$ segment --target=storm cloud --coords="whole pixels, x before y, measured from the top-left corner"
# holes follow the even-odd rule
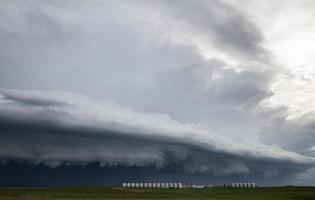
[[[152,165],[158,168],[176,166],[185,172],[194,173],[205,173],[218,175],[227,174],[261,173],[267,175],[272,166],[272,173],[281,174],[288,171],[297,172],[314,165],[315,161],[313,158],[302,156],[293,152],[285,151],[276,146],[266,146],[254,141],[249,141],[236,144],[224,137],[217,134],[209,127],[198,124],[182,124],[170,118],[165,114],[141,113],[132,110],[109,102],[100,103],[79,95],[69,93],[11,90],[1,89],[1,103],[0,108],[1,112],[1,146],[0,155],[2,160],[20,159],[29,161],[34,164],[43,163],[53,167],[63,164],[78,165],[84,165],[91,162],[97,162],[105,166],[148,166]],[[290,167],[283,167],[290,163]]]
[[[308,174],[313,174],[315,149],[314,134],[314,74],[312,66],[314,56],[309,54],[313,41],[310,27],[314,27],[311,11],[314,6],[310,1],[283,3],[265,1],[261,3],[251,3],[245,0],[240,4],[233,1],[202,0],[190,1],[144,1],[140,0],[128,1],[35,1],[26,2],[16,1],[4,1],[0,3],[0,157],[3,163],[22,160],[35,165],[46,165],[51,167],[70,166],[85,166],[95,162],[104,167],[153,167],[159,170],[173,168],[181,172],[198,176],[202,174],[230,177],[241,175],[253,177],[274,177],[274,182],[302,184]],[[304,16],[304,21],[294,16],[298,15]],[[304,41],[305,36],[309,42]]]

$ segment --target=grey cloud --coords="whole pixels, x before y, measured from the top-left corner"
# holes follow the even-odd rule
[[[13,101],[17,103],[28,104],[28,105],[37,106],[60,106],[65,105],[64,103],[57,100],[45,99],[44,97],[43,99],[39,98],[35,98],[30,94],[23,96],[18,93],[6,93],[6,92],[4,89],[1,94],[3,99],[6,100]]]
[[[313,152],[309,149],[315,145],[314,138],[315,136],[314,121],[312,117],[305,116],[297,119],[291,120],[287,120],[288,113],[287,109],[285,107],[278,109],[265,109],[264,111],[269,113],[262,114],[269,119],[265,121],[260,129],[259,133],[259,140],[265,144],[272,144],[276,141],[279,146],[283,148],[298,152],[304,155],[313,156]]]
[[[101,11],[96,8],[95,3],[73,4],[78,9],[74,10],[68,5],[61,5],[53,3],[36,3],[17,6],[12,2],[18,15],[27,16],[24,21],[35,26],[32,30],[10,16],[5,17],[15,22],[14,34],[18,36],[14,41],[9,40],[6,46],[7,52],[3,54],[0,84],[7,88],[46,89],[73,91],[97,98],[110,99],[121,104],[142,111],[169,113],[173,117],[184,122],[196,122],[200,120],[205,124],[214,119],[214,123],[225,123],[218,115],[223,112],[230,112],[237,116],[243,114],[237,107],[257,102],[271,93],[267,91],[272,74],[265,72],[255,71],[256,66],[250,66],[253,70],[239,73],[232,69],[224,69],[225,65],[224,60],[214,58],[208,62],[201,58],[193,44],[184,45],[164,44],[156,44],[154,37],[150,36],[151,31],[142,31],[150,27],[132,18],[126,22],[111,11],[115,9],[119,13],[123,11],[119,2],[115,4],[101,3]],[[184,20],[192,26],[198,26],[198,32],[209,35],[209,41],[217,41],[213,36],[214,32],[217,37],[224,37],[219,40],[229,40],[215,26],[225,27],[227,21],[240,18],[241,24],[251,24],[236,9],[221,1],[171,2],[143,2],[139,2],[150,10],[150,4],[158,6],[153,9],[162,13],[167,12],[166,16],[174,17],[179,21]],[[258,52],[254,50],[262,39],[254,39],[248,45],[253,47],[243,48],[251,52]],[[232,42],[219,42],[223,44],[233,46],[236,52],[243,52],[242,47]],[[248,25],[255,35],[260,35],[253,25]],[[244,36],[238,42],[251,38],[248,34],[240,34]],[[8,62],[8,53],[14,57]],[[24,52],[14,53],[16,48]],[[3,40],[7,41],[8,37],[2,36]],[[20,74],[24,78],[14,78]],[[82,9],[85,5],[90,9]],[[238,31],[246,31],[239,27]],[[131,6],[138,5],[135,1]],[[39,43],[38,38],[44,38]],[[68,17],[67,12],[73,14]],[[226,30],[230,32],[234,35],[234,31]],[[215,79],[216,74],[221,77]],[[24,32],[30,33],[25,36]],[[145,43],[151,44],[146,47]],[[24,43],[28,45],[18,45]],[[188,90],[191,94],[187,95]]]
[[[1,16],[0,21],[0,85],[4,88],[16,88],[20,90],[0,90],[1,142],[1,154],[4,159],[29,159],[36,163],[41,162],[56,166],[62,163],[83,163],[97,161],[105,165],[116,165],[139,166],[154,165],[158,167],[173,166],[181,166],[183,171],[194,173],[200,172],[218,174],[261,174],[265,176],[290,175],[304,170],[310,166],[303,161],[314,160],[276,147],[311,156],[312,152],[306,152],[314,143],[312,123],[306,125],[286,120],[285,109],[280,111],[270,110],[260,105],[261,101],[272,95],[270,88],[276,73],[263,69],[271,55],[262,46],[264,38],[258,27],[241,11],[223,1],[109,1],[105,2],[93,1],[86,2],[38,1],[24,2],[10,1],[10,3],[0,3]],[[205,45],[212,45],[222,54],[231,56],[240,62],[241,71],[231,68],[226,60],[215,56],[207,61],[202,57],[195,42],[188,39],[194,36],[201,39]],[[79,95],[60,92],[44,92],[27,89],[48,90],[58,90],[80,93],[100,101],[108,99],[126,107],[107,102],[100,103]],[[168,36],[175,33],[187,33],[187,41],[180,43],[172,42]],[[246,138],[258,135],[260,142]],[[161,24],[155,24],[156,20],[160,20]]]
[[[227,66],[221,60],[210,60],[203,63],[197,63],[174,71],[170,70],[161,76],[161,80],[166,79],[164,80],[173,82],[164,87],[165,90],[169,86],[169,92],[182,90],[188,91],[193,96],[203,96],[202,100],[217,106],[223,105],[224,106],[240,106],[252,103],[256,104],[263,99],[269,96],[270,92],[268,87],[273,74],[268,72],[264,72],[252,70],[237,72],[233,69],[224,68]],[[185,94],[185,91],[180,91],[179,94]],[[220,62],[219,66],[217,62]]]
[[[175,69],[170,69],[164,72],[159,73],[152,80],[151,86],[159,89],[152,91],[148,90],[144,95],[152,99],[150,105],[147,109],[153,112],[162,112],[169,113],[172,117],[185,122],[199,122],[219,127],[223,123],[224,124],[228,123],[232,127],[234,123],[236,127],[240,127],[244,121],[246,127],[251,122],[251,118],[247,118],[249,112],[262,100],[272,95],[269,89],[269,85],[273,77],[273,73],[267,72],[262,72],[256,69],[238,72],[233,69],[227,68],[224,61],[217,59],[211,59],[207,61],[200,60],[187,66]]]
[[[277,147],[265,146],[256,142],[234,144],[229,139],[218,135],[205,126],[194,124],[182,124],[161,114],[139,113],[112,103],[99,103],[79,95],[56,92],[5,90],[1,89],[0,114],[1,141],[0,156],[2,160],[16,159],[21,160],[30,160],[33,164],[44,163],[54,167],[64,163],[69,164],[79,164],[83,165],[90,162],[98,162],[102,165],[111,166],[148,166],[153,165],[159,168],[170,166],[177,167],[187,173],[204,173],[219,176],[224,176],[230,174],[237,174],[268,175],[271,168],[280,176],[287,173],[292,174],[300,172],[314,164],[314,159],[283,150]],[[21,104],[17,99],[22,99],[29,95],[34,99],[53,101],[62,101],[63,104],[51,104],[48,108],[45,103],[35,107],[30,104]],[[3,97],[11,93],[15,95],[15,99],[7,99]]]
[[[239,56],[244,58],[247,60],[261,60],[268,61],[269,58],[268,51],[261,46],[264,39],[262,34],[258,27],[243,13],[236,8],[226,2],[214,0],[210,1],[199,0],[195,1],[188,1],[138,1],[139,4],[144,5],[148,5],[151,9],[155,8],[160,15],[158,16],[169,16],[176,19],[176,23],[184,25],[190,27],[191,32],[196,32],[201,38],[205,36],[208,38],[205,42],[211,43],[218,49],[237,57]],[[178,31],[188,31],[184,29]]]
[[[198,54],[198,50],[192,45],[156,44],[155,40],[150,35],[150,31],[140,31],[144,25],[133,19],[127,22],[118,22],[111,10],[115,8],[122,11],[113,5],[105,4],[100,13],[94,5],[87,4],[89,9],[85,10],[79,7],[74,11],[65,6],[52,5],[44,3],[27,5],[27,13],[33,13],[24,20],[36,27],[32,29],[24,27],[23,23],[16,22],[14,32],[18,37],[13,41],[8,40],[7,52],[3,54],[4,60],[8,60],[8,53],[13,57],[11,61],[1,61],[0,85],[9,88],[64,90],[82,93],[98,99],[109,99],[121,104],[146,112],[168,113],[172,117],[184,122],[199,122],[218,125],[226,123],[226,118],[230,118],[230,124],[240,124],[240,115],[244,115],[240,106],[255,103],[269,94],[266,89],[273,74],[266,72],[261,74],[255,71],[256,66],[252,66],[253,70],[239,73],[232,69],[224,69],[226,65],[224,60],[216,59],[206,61]],[[16,7],[21,16],[27,15],[23,9]],[[14,48],[20,49],[18,54],[14,54]],[[221,77],[211,80],[217,73]],[[65,11],[69,11],[72,15],[68,16]],[[8,39],[3,36],[3,41]],[[45,13],[46,17],[40,17]],[[25,35],[25,31],[31,33]],[[228,117],[224,112],[229,113]]]

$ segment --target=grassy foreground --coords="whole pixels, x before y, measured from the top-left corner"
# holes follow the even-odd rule
[[[53,189],[41,189],[19,188],[0,188],[0,199],[3,200],[77,200],[90,200],[113,199],[153,199],[157,200],[162,199],[196,199],[200,200],[204,199],[211,200],[315,200],[315,187],[277,187],[275,188],[223,188],[201,189],[132,189],[110,188],[75,188]]]

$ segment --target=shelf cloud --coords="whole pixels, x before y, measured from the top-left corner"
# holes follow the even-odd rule
[[[314,93],[315,86],[314,55],[315,49],[313,12],[315,5],[311,0],[295,1],[270,1],[256,2],[245,0],[234,1],[226,0],[194,0],[168,1],[164,0],[102,1],[32,1],[24,2],[12,0],[0,3],[0,159],[3,166],[11,161],[24,161],[37,166],[43,164],[54,169],[63,166],[86,166],[94,162],[103,167],[150,167],[160,170],[173,168],[190,175],[203,174],[227,178],[236,176],[255,177],[274,177],[270,183],[292,184],[315,183],[314,179],[309,179],[314,173],[315,120]]]
[[[181,123],[172,119],[167,114],[160,114],[137,112],[131,109],[109,102],[98,102],[89,98],[76,94],[61,92],[46,92],[31,90],[15,90],[1,89],[0,110],[1,143],[0,156],[2,160],[19,159],[26,160],[34,164],[46,164],[54,168],[61,164],[84,165],[90,162],[97,162],[101,165],[108,166],[153,166],[161,168],[171,165],[177,166],[185,172],[194,173],[226,174],[261,173],[268,175],[271,166],[273,172],[281,174],[288,170],[298,172],[303,169],[313,166],[315,162],[313,158],[300,155],[290,151],[286,151],[276,146],[267,146],[255,141],[246,141],[239,143],[234,143],[226,137],[221,136],[206,125]]]

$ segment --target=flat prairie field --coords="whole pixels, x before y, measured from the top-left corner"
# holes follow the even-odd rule
[[[196,199],[201,200],[205,199],[210,200],[315,200],[315,187],[282,187],[248,188],[221,188],[199,189],[133,189],[92,187],[84,188],[73,188],[51,189],[23,188],[10,188],[0,187],[0,200],[90,200],[113,199],[143,199],[141,200],[150,199],[160,200],[165,199]]]

